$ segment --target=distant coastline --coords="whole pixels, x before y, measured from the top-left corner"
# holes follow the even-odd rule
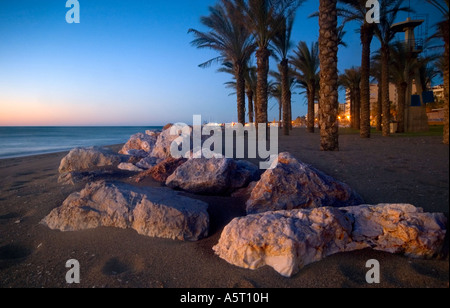
[[[51,153],[56,153],[66,151],[76,147],[104,146],[124,143],[128,140],[130,136],[139,132],[143,133],[147,130],[162,130],[163,126],[85,126],[51,127],[5,126],[0,128],[0,159],[23,157]]]

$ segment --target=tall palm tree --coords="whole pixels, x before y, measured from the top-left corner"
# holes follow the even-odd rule
[[[240,24],[245,26],[249,32],[253,35],[257,48],[256,52],[257,66],[257,90],[256,94],[258,117],[256,120],[257,123],[268,123],[267,109],[268,103],[268,84],[269,62],[270,53],[269,48],[270,43],[283,24],[280,16],[289,16],[294,13],[297,8],[304,0],[234,0],[237,6],[244,13]]]
[[[361,93],[360,89],[361,81],[361,68],[352,67],[351,69],[346,69],[344,74],[340,75],[339,80],[340,85],[347,89],[350,98],[350,102],[351,118],[352,128],[359,130],[361,125],[360,117],[361,115]]]
[[[375,110],[376,110],[375,119],[376,117],[376,130],[381,132],[382,130],[382,92],[381,79],[382,81],[381,74],[381,56],[380,51],[378,51],[372,56],[371,61],[370,68],[370,73],[373,78],[373,80],[377,82],[378,86],[378,93],[377,97],[378,97]]]
[[[246,65],[245,70],[244,76],[245,82],[245,92],[247,96],[248,105],[248,109],[249,123],[254,123],[254,119],[255,111],[254,105],[256,89],[256,67]],[[233,77],[233,81],[226,82],[225,85],[227,88],[236,89],[236,85],[237,85],[232,63],[226,62],[216,71],[218,72],[231,74]],[[229,95],[235,95],[236,93],[235,91]]]
[[[391,29],[399,12],[404,11],[408,11],[408,8],[402,6],[404,0],[379,0],[380,6],[380,23],[375,24],[375,35],[379,40],[381,44],[381,59],[382,73],[381,77],[382,97],[383,123],[382,132],[383,136],[390,136],[390,110],[389,81],[390,75],[389,71],[390,53],[389,43],[395,38],[395,32]]]
[[[284,128],[284,116],[282,112],[284,113],[284,108],[282,95],[283,91],[282,87],[282,82],[283,78],[280,72],[272,71],[268,72],[273,79],[269,84],[269,95],[277,100],[279,104],[279,113],[280,129]],[[292,91],[296,85],[296,78],[294,77],[291,68],[288,72],[289,77],[288,84],[288,90],[291,95]],[[279,71],[282,69],[279,66]],[[287,126],[289,129],[289,122]]]
[[[368,0],[338,0],[346,6],[341,8],[340,9],[340,15],[344,17],[344,23],[355,21],[360,22],[360,35],[362,47],[361,74],[361,129],[360,134],[362,138],[371,138],[370,121],[370,65],[371,45],[374,34],[374,28],[373,24],[367,22],[366,18],[367,10],[366,5]]]
[[[321,151],[339,151],[338,113],[339,108],[338,95],[338,73],[337,64],[338,44],[339,42],[337,24],[337,0],[320,0],[319,11],[319,24],[320,28],[319,43],[320,77],[320,98],[319,119],[321,131]]]
[[[319,70],[320,66],[319,59],[319,47],[318,42],[312,43],[310,48],[303,40],[298,45],[296,50],[294,50],[293,55],[289,58],[294,68],[294,74],[298,81],[300,87],[305,88],[308,102],[308,114],[307,129],[309,133],[314,133],[315,129],[315,103],[316,93],[318,89],[319,75]]]
[[[239,123],[245,124],[245,68],[247,63],[255,49],[253,38],[247,28],[240,23],[236,21],[242,18],[239,8],[230,0],[222,0],[217,4],[209,8],[210,15],[201,18],[201,23],[209,28],[209,32],[203,32],[193,29],[188,30],[196,37],[190,44],[198,48],[209,48],[215,50],[221,55],[200,65],[202,67],[209,67],[212,63],[219,62],[231,62],[236,82],[238,118]]]
[[[256,67],[252,66],[248,67],[247,67],[245,76],[246,90],[247,97],[248,101],[248,109],[249,123],[254,123],[254,119],[256,118],[256,108],[255,110],[256,103],[255,98],[256,100],[257,78],[256,71]]]
[[[415,66],[417,65],[417,59],[413,57],[403,42],[398,42],[391,45],[390,56],[391,54],[390,65],[390,72],[392,81],[395,85],[397,90],[398,97],[397,106],[397,111],[398,133],[403,133],[405,130],[405,122],[406,92],[408,87],[408,83],[411,77],[414,73]]]
[[[449,144],[449,55],[449,35],[449,0],[427,0],[427,2],[437,8],[443,16],[443,20],[438,24],[439,32],[440,35],[444,41],[445,52],[444,53],[444,104],[444,144]]]
[[[272,42],[272,46],[275,51],[280,62],[278,66],[281,77],[281,96],[283,115],[283,133],[286,137],[289,135],[291,119],[290,113],[291,98],[290,83],[288,53],[292,46],[291,37],[295,16],[295,13],[290,16],[280,16],[281,20],[281,27],[274,37]]]

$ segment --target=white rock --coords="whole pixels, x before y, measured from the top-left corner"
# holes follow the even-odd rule
[[[121,163],[120,165],[119,163],[118,169],[126,171],[135,172],[141,172],[144,170],[140,168],[139,168],[134,165],[130,163]]]
[[[92,171],[96,169],[107,167],[111,167],[116,168],[120,163],[128,160],[127,156],[117,154],[110,150],[110,149],[98,147],[92,147],[88,148],[77,148],[70,151],[69,154],[62,159],[60,164],[59,171],[60,173],[75,172],[88,171]]]
[[[119,153],[127,155],[131,155],[135,156],[144,157],[148,156],[151,152],[156,143],[157,136],[153,134],[152,135],[148,134],[138,133],[130,137]]]
[[[53,210],[42,222],[51,229],[63,231],[77,231],[102,227],[130,228],[134,229],[140,234],[147,236],[174,239],[188,241],[195,241],[207,236],[209,227],[209,216],[207,211],[208,205],[204,202],[178,195],[175,191],[165,188],[152,188],[148,187],[142,188],[119,182],[107,182],[102,181],[89,184],[81,192],[70,195],[64,202],[62,206]]]
[[[395,253],[402,253],[410,257],[420,257],[429,258],[439,253],[443,245],[446,232],[446,217],[442,214],[424,213],[422,209],[418,209],[411,205],[401,204],[382,204],[375,206],[367,205],[337,209],[328,207],[310,209],[270,212],[256,214],[234,219],[230,224],[226,226],[217,245],[212,248],[218,256],[230,263],[243,268],[256,269],[267,265],[272,267],[283,276],[289,277],[295,274],[306,265],[320,260],[334,253],[351,251],[371,247],[377,250]]]
[[[324,207],[328,206],[337,207],[359,205],[364,203],[361,197],[347,185],[338,181],[316,169],[299,161],[289,153],[280,153],[273,169],[269,169],[262,175],[260,180],[252,191],[251,195],[246,204],[248,214],[262,213],[266,211],[289,210],[294,209]]]

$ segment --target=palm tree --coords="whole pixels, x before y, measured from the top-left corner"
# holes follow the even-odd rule
[[[340,9],[340,15],[344,17],[344,23],[352,21],[357,21],[361,24],[360,33],[362,48],[361,73],[361,129],[360,134],[362,138],[371,138],[370,121],[370,66],[371,44],[374,33],[374,28],[373,24],[367,22],[366,18],[367,10],[366,5],[368,0],[338,0],[346,6]]]
[[[373,78],[373,80],[377,82],[378,86],[378,97],[375,110],[376,110],[376,116],[375,114],[376,122],[376,130],[378,131],[382,131],[382,100],[381,71],[382,71],[381,66],[381,58],[380,51],[379,51],[373,55],[371,59],[370,70],[370,74]]]
[[[239,123],[245,124],[245,68],[248,61],[255,50],[255,46],[252,36],[245,26],[235,21],[240,19],[241,14],[239,8],[229,0],[220,0],[220,2],[214,6],[209,8],[210,15],[201,18],[201,23],[209,28],[210,32],[201,32],[194,29],[189,30],[196,38],[190,43],[197,48],[209,48],[215,50],[221,55],[200,65],[202,67],[209,67],[212,63],[219,62],[231,62],[236,82],[238,118]]]
[[[320,0],[319,13],[319,24],[320,28],[319,43],[320,77],[320,98],[319,119],[321,131],[321,151],[339,151],[338,113],[339,106],[338,97],[338,79],[337,58],[339,38],[338,39],[337,18],[337,0]]]
[[[390,65],[390,72],[392,81],[395,85],[398,93],[397,110],[398,133],[404,133],[405,129],[405,112],[406,94],[410,78],[414,73],[414,68],[417,63],[416,58],[411,56],[411,54],[403,42],[398,42],[392,45],[391,44],[390,56],[391,54]]]
[[[285,111],[284,108],[282,94],[283,93],[282,84],[282,76],[280,72],[273,71],[269,71],[270,76],[274,78],[273,81],[269,82],[269,95],[277,100],[279,105],[279,113],[280,129],[284,128],[285,123],[284,122],[284,115],[281,113]],[[296,78],[292,77],[293,73],[290,68],[288,71],[289,78],[288,83],[288,92],[292,95],[292,91],[296,85]],[[289,122],[287,126],[289,130]],[[279,66],[279,71],[282,69]]]
[[[449,50],[449,0],[427,0],[427,2],[437,8],[443,16],[443,20],[438,25],[440,35],[444,41],[445,52],[444,53],[444,102],[444,141],[443,139],[444,144],[449,144],[449,55],[450,57]]]
[[[256,67],[252,66],[248,67],[247,67],[245,76],[246,90],[247,97],[248,101],[248,109],[249,123],[254,123],[254,119],[256,118],[256,108],[255,110],[256,105],[255,101],[256,97],[257,80],[256,71]]]
[[[257,106],[257,123],[268,123],[267,111],[268,101],[268,84],[269,62],[270,53],[269,48],[270,43],[282,25],[282,15],[289,17],[304,0],[234,0],[237,6],[244,13],[240,24],[245,26],[249,32],[253,35],[257,48],[256,52],[257,64],[257,90],[256,94]]]
[[[244,76],[245,82],[245,92],[247,96],[248,104],[248,109],[249,123],[254,123],[254,116],[255,112],[254,105],[254,101],[256,90],[256,67],[252,66],[250,67],[246,64]],[[223,66],[216,71],[218,72],[231,74],[233,77],[233,81],[226,82],[225,85],[227,88],[236,89],[236,85],[237,85],[232,63],[226,62],[221,64]],[[236,93],[235,91],[229,95],[235,95]]]
[[[389,45],[396,33],[391,29],[396,19],[398,13],[402,11],[408,11],[408,8],[402,6],[404,0],[380,0],[380,23],[375,25],[375,35],[379,40],[381,44],[381,59],[382,73],[381,77],[382,97],[382,107],[383,117],[382,121],[383,123],[382,132],[383,136],[390,136],[390,110],[389,87],[389,79],[390,75],[389,71],[390,53],[390,49]]]
[[[308,116],[307,129],[309,133],[314,133],[315,129],[315,99],[318,87],[319,77],[319,73],[318,71],[320,67],[319,58],[319,49],[318,42],[312,43],[310,49],[305,42],[301,41],[298,45],[296,50],[294,50],[293,55],[289,58],[295,70],[294,74],[298,81],[299,86],[305,89],[306,91],[308,102]]]
[[[290,78],[289,73],[289,66],[288,53],[292,46],[292,44],[290,40],[294,23],[295,15],[291,14],[292,15],[287,17],[283,16],[280,16],[282,25],[274,37],[272,42],[272,46],[278,56],[276,57],[280,62],[278,66],[281,77],[281,96],[283,115],[283,133],[286,137],[289,135],[291,119],[290,113],[291,98],[291,94],[289,82]]]
[[[360,117],[361,113],[360,114],[361,108],[361,93],[360,89],[361,79],[361,69],[353,67],[350,69],[346,69],[344,74],[340,75],[339,80],[340,85],[347,89],[348,94],[350,98],[350,102],[351,118],[352,128],[359,130],[361,125]]]

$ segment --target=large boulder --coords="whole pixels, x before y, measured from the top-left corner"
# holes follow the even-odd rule
[[[439,253],[444,242],[446,219],[443,214],[424,213],[422,209],[418,209],[411,205],[401,204],[382,204],[375,206],[367,205],[337,209],[329,207],[285,211],[267,212],[234,219],[230,224],[226,226],[217,245],[212,248],[217,255],[231,264],[248,269],[256,269],[267,265],[272,267],[283,276],[290,277],[295,274],[306,265],[320,260],[332,254],[357,250],[370,247],[377,250],[395,253],[402,253],[411,257],[431,257]]]
[[[198,194],[224,194],[231,193],[238,189],[246,186],[258,176],[258,169],[247,162],[237,162],[234,160],[226,158],[214,158],[210,159],[202,158],[192,158],[176,169],[174,173],[167,178],[166,185],[174,189],[179,189]]]
[[[182,158],[177,159],[169,157],[150,169],[141,173],[136,176],[136,182],[138,183],[146,178],[150,177],[159,182],[165,183],[168,177],[175,172],[175,170],[187,161],[186,159]]]
[[[268,170],[262,175],[260,180],[252,191],[251,195],[247,202],[247,213],[251,214],[269,211],[286,210],[305,208],[329,207],[341,207],[359,205],[364,203],[361,197],[347,185],[338,181],[316,169],[299,161],[289,153],[281,153],[275,162],[273,168]]]
[[[108,167],[117,168],[118,165],[123,162],[125,162],[130,158],[127,156],[118,154],[107,148],[99,147],[91,147],[87,148],[76,148],[70,151],[69,154],[62,159],[60,164],[59,171],[60,173],[92,171],[96,169]]]
[[[377,206],[365,205],[354,207],[341,208],[340,211],[352,221],[353,230],[352,235],[353,242],[357,244],[357,248],[372,248],[376,250],[394,253],[398,253],[415,258],[431,258],[441,250],[446,233],[446,225],[447,219],[444,214],[436,213],[424,213],[423,209],[419,208],[409,204],[382,204]]]
[[[124,183],[99,181],[87,185],[81,192],[70,195],[64,202],[62,206],[53,210],[42,222],[50,228],[62,231],[76,231],[103,227],[130,228],[134,229],[140,234],[151,237],[156,237],[190,241],[195,241],[207,236],[209,227],[209,216],[207,211],[208,205],[204,202],[178,195],[177,192],[164,188],[140,188]]]
[[[151,157],[155,157],[163,160],[172,156],[171,153],[171,148],[174,141],[182,135],[180,130],[184,127],[186,134],[188,130],[190,134],[190,132],[193,130],[187,126],[173,125],[169,124],[164,127],[162,133],[158,137],[155,145],[150,155]]]
[[[146,133],[138,133],[130,137],[130,138],[120,151],[119,153],[122,154],[134,156],[143,158],[149,155],[152,151],[155,145],[157,140],[158,134],[154,132],[149,131]]]

